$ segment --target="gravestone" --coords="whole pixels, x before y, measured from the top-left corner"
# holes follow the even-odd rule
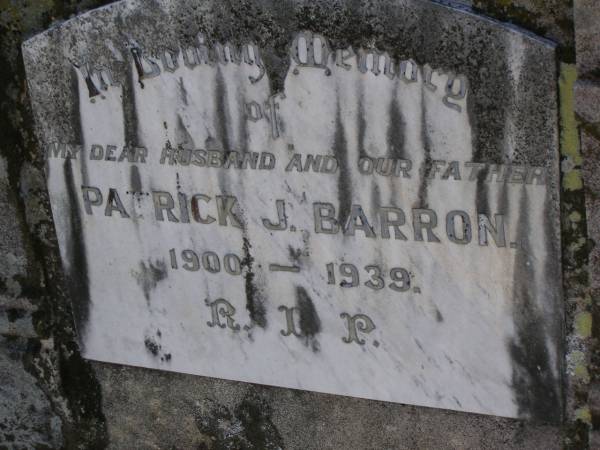
[[[527,33],[451,6],[417,0],[391,1],[368,7],[349,2],[305,4],[303,16],[270,1],[252,3],[237,15],[223,16],[218,2],[169,1],[145,2],[125,0],[77,17],[26,41],[23,50],[39,140],[45,151],[48,191],[83,354],[94,360],[379,400],[503,416],[559,420],[561,413],[561,367],[562,311],[559,228],[556,71],[554,45]],[[362,27],[368,13],[381,16],[380,29]]]

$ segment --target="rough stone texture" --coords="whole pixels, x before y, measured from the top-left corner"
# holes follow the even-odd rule
[[[589,255],[589,281],[591,289],[588,308],[591,322],[589,345],[591,351],[589,369],[590,388],[589,393],[590,419],[593,429],[590,440],[590,448],[600,448],[600,412],[598,398],[600,387],[600,169],[600,44],[600,9],[597,2],[590,0],[574,0],[574,10],[577,68],[579,79],[575,91],[576,109],[581,130],[581,149],[583,160],[583,170],[582,175],[585,192]]]
[[[594,270],[600,266],[600,245],[597,245],[600,241],[600,141],[583,130],[581,134],[581,139],[582,151],[585,163],[584,162],[583,178],[585,183],[586,193],[588,228],[589,238],[596,244],[590,252],[591,282],[591,286],[596,296],[600,294],[600,270]]]
[[[592,416],[591,420],[594,430],[592,440],[597,440],[600,427],[600,351],[598,340],[600,336],[600,328],[598,324],[600,320],[600,200],[600,139],[592,135],[589,131],[597,135],[597,130],[594,125],[584,123],[584,130],[581,134],[581,143],[584,162],[583,179],[585,184],[587,223],[588,233],[590,241],[589,263],[590,271],[590,310],[592,323],[591,332],[593,339],[590,366],[590,380],[591,384],[589,396],[589,403]]]
[[[590,422],[590,415],[587,403],[587,394],[590,378],[588,367],[590,359],[590,327],[591,323],[588,254],[589,249],[587,237],[585,200],[581,171],[583,162],[580,147],[574,101],[574,86],[576,78],[576,67],[572,64],[561,64],[560,89],[561,119],[561,175],[562,193],[561,191],[563,258],[563,284],[565,292],[565,309],[567,320],[567,348],[565,357],[567,362],[567,415],[573,419],[566,441],[570,444],[587,442],[586,432]]]
[[[174,442],[191,443],[196,435],[199,448],[228,448],[236,438],[229,430],[228,421],[255,430],[254,424],[264,423],[272,442],[278,442],[278,434],[289,448],[320,448],[320,440],[336,448],[351,448],[361,438],[365,448],[384,448],[388,442],[397,442],[399,448],[414,448],[413,442],[434,442],[421,447],[458,448],[469,445],[473,448],[552,448],[560,438],[559,429],[509,420],[371,402],[270,388],[253,387],[243,384],[94,363],[96,375],[101,381],[105,413],[108,421],[112,448],[172,448]],[[26,302],[39,304],[33,319],[38,333],[54,334],[54,341],[31,339],[16,346],[13,336],[1,343],[0,354],[14,356],[1,359],[10,372],[10,384],[42,411],[26,421],[31,428],[21,435],[24,448],[57,448],[62,440],[65,448],[104,448],[107,442],[102,436],[103,413],[95,406],[97,398],[84,406],[79,401],[87,391],[94,392],[95,381],[86,364],[77,359],[78,352],[69,333],[72,323],[65,297],[47,298],[43,282],[34,285],[1,273],[0,278],[0,302]],[[21,212],[15,217],[4,212],[3,217],[15,218],[9,229],[0,227],[0,243],[16,233],[21,241],[35,248],[34,258],[44,262],[45,278],[53,285],[52,273],[61,273],[56,260],[41,255],[52,251],[52,224],[48,221],[42,182],[24,183],[20,180],[40,180],[32,166],[42,167],[35,155],[40,153],[33,140],[19,46],[25,38],[48,27],[51,23],[103,3],[95,0],[73,1],[49,0],[36,2],[13,0],[0,2],[0,155],[7,163],[10,183],[7,190],[1,185],[0,194],[7,191]],[[562,61],[574,62],[571,1],[547,2],[540,0],[481,0],[473,2],[480,10],[501,20],[511,21],[560,42]],[[600,448],[599,432],[594,432],[588,447],[585,422],[578,420],[566,426],[565,448]],[[235,406],[241,404],[248,390],[254,390],[271,408],[270,420],[258,413],[255,420],[241,419],[253,408],[245,407],[236,415]],[[0,311],[0,334],[30,333],[31,328],[12,325],[6,308]],[[19,411],[10,388],[0,391],[0,411]],[[45,370],[33,371],[29,362],[39,360],[41,348],[50,358]],[[184,409],[189,397],[197,400],[202,411],[217,411],[213,414],[193,413]],[[25,286],[27,293],[18,300],[5,294],[7,281],[13,291]],[[587,6],[580,16],[585,20],[594,12],[595,0],[576,1]],[[56,376],[60,352],[66,355],[61,366],[68,378],[64,380]],[[13,444],[3,434],[8,430],[0,428],[0,448],[11,448]],[[56,416],[61,417],[63,439],[56,433]],[[199,421],[203,432],[201,436],[192,431]],[[23,251],[18,244],[7,251],[12,254]],[[580,41],[589,49],[597,39]],[[207,402],[203,393],[213,394],[214,403]],[[6,250],[1,250],[0,261],[6,261]],[[238,433],[247,439],[253,430]],[[266,438],[261,437],[251,442],[264,443]],[[217,425],[211,425],[211,418],[217,418]],[[277,433],[272,431],[270,423],[277,427]],[[27,378],[31,372],[37,381]],[[220,401],[226,408],[217,408]]]
[[[582,120],[586,122],[600,122],[600,109],[598,105],[600,105],[600,83],[589,80],[579,80],[575,86],[575,91],[576,111],[580,118]]]
[[[561,58],[564,62],[574,62],[573,9],[573,0],[473,0],[473,7],[477,10],[500,20],[510,22],[529,30],[537,34],[551,39],[559,44],[559,51]]]
[[[0,216],[0,232],[4,238],[0,242],[0,273],[2,280],[0,296],[0,335],[29,337],[36,336],[32,326],[31,314],[35,308],[28,300],[22,297],[22,287],[17,278],[26,275],[27,263],[26,253],[22,236],[18,224],[15,218],[18,214],[11,197],[11,191],[8,183],[7,160],[0,156],[0,209],[5,213]]]
[[[47,396],[37,384],[37,380],[31,375],[25,371],[21,361],[27,350],[27,340],[22,338],[6,338],[0,336],[0,390],[0,448],[11,446],[15,448],[30,448],[43,449],[58,448],[63,444],[61,431],[62,421],[54,410]]]
[[[75,10],[61,2],[0,2],[0,173],[0,320],[0,449],[103,448],[106,442],[105,428],[100,407],[99,385],[95,383],[89,364],[80,358],[75,341],[69,303],[61,288],[61,275],[53,228],[48,208],[45,184],[30,125],[31,120],[25,87],[20,45],[27,34],[45,29],[56,16],[64,17]]]
[[[574,19],[577,25],[575,31],[577,62],[578,72],[580,77],[595,77],[600,78],[600,47],[598,44],[600,41],[600,28],[599,26],[600,14],[597,1],[593,0],[574,0]]]
[[[600,195],[600,161],[597,157],[600,153],[600,141],[594,136],[587,131],[583,130],[581,134],[581,141],[582,153],[585,163],[583,166],[583,177],[585,181],[585,187],[588,193],[588,200],[594,200],[594,197]],[[590,234],[589,237],[595,241],[600,240],[600,235],[596,234]],[[600,225],[593,220],[588,226],[592,227]],[[596,285],[595,287],[600,287],[600,285]]]
[[[36,309],[28,299],[23,296],[23,287],[19,279],[25,278],[28,263],[22,235],[15,217],[18,216],[7,180],[8,180],[6,159],[0,156],[0,210],[4,211],[0,216],[0,291],[0,449],[4,443],[18,448],[55,448],[61,445],[62,438],[60,417],[54,411],[46,394],[37,384],[36,379],[26,371],[24,359],[28,352],[28,338],[33,338],[37,336],[32,324],[32,314]]]
[[[600,448],[600,432],[598,431],[592,431],[590,435],[590,439],[589,448],[594,449]]]
[[[513,420],[393,404],[225,381],[100,363],[93,363],[102,382],[106,409],[112,411],[107,417],[111,438],[111,448],[168,448],[261,449],[278,448],[304,450],[337,449],[405,449],[426,448],[449,449],[491,449],[532,448],[556,449],[561,447],[559,428],[537,424],[526,424]],[[171,422],[176,416],[176,426]]]
[[[600,414],[600,383],[596,383],[591,385],[589,390],[588,401],[590,408],[591,412],[595,415]]]

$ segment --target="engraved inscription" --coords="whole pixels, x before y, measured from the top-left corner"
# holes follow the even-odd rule
[[[191,21],[173,20],[181,2],[155,2],[140,15],[138,3],[126,1],[85,19],[94,24],[102,17],[102,26],[79,27],[77,18],[23,49],[46,164],[49,195],[70,295],[75,301],[83,351],[88,358],[241,381],[513,417],[533,415],[524,401],[533,381],[543,387],[546,403],[557,396],[560,287],[557,210],[556,116],[544,112],[555,103],[551,49],[536,38],[442,5],[407,0],[367,36],[349,36],[345,31],[302,29],[295,14],[282,22],[277,9],[267,19],[269,39],[260,28],[249,33],[244,26],[212,32],[212,22],[199,17],[209,10],[188,8]],[[422,36],[413,34],[425,22],[430,29]],[[523,100],[535,94],[536,109]],[[114,24],[129,24],[125,35]],[[60,114],[47,114],[59,104]]]

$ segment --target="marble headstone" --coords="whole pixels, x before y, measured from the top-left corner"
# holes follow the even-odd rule
[[[357,397],[502,416],[558,420],[561,414],[561,281],[559,229],[556,70],[553,44],[458,7],[417,0],[383,1],[371,6],[348,2],[129,1],[117,2],[62,23],[25,42],[23,51],[38,136],[46,163],[48,190],[58,241],[84,356],[94,360]]]

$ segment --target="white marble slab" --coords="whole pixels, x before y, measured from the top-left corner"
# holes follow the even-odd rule
[[[505,73],[475,76],[489,58],[478,54],[459,63],[465,72],[451,71],[452,61],[440,65],[424,59],[430,50],[391,61],[383,50],[337,47],[324,30],[289,35],[282,90],[271,89],[268,52],[249,37],[238,48],[201,33],[193,44],[174,45],[170,33],[164,37],[173,55],[160,49],[160,35],[144,45],[142,33],[159,17],[170,24],[183,4],[165,2],[138,18],[140,4],[126,1],[80,17],[25,43],[24,51],[40,139],[47,152],[48,187],[61,254],[73,299],[84,356],[97,360],[328,393],[512,417],[552,419],[560,415],[560,289],[553,50],[549,44],[467,13],[429,4],[420,14],[439,14],[459,27],[493,29],[502,39]],[[501,80],[502,95],[490,98],[490,117],[479,113],[493,82]],[[478,44],[465,43],[455,51],[466,53]],[[231,52],[242,48],[241,61],[232,61]],[[213,61],[199,62],[206,48]],[[119,27],[135,16],[126,33]],[[499,136],[497,122],[498,110],[503,114]],[[536,88],[546,93],[533,101]],[[540,58],[532,66],[532,51]],[[527,135],[538,126],[539,136]]]

